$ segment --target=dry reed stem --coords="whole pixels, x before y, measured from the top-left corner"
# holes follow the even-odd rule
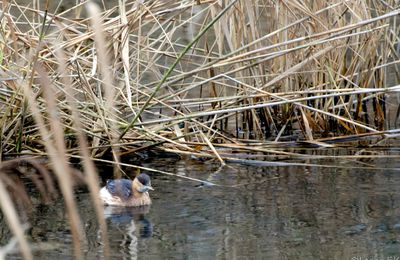
[[[96,51],[99,61],[99,65],[104,86],[105,98],[105,102],[103,110],[102,108],[103,115],[101,118],[104,127],[103,127],[112,145],[118,140],[117,135],[117,131],[115,125],[114,104],[115,94],[115,90],[112,81],[113,78],[110,72],[110,63],[108,58],[106,45],[103,33],[104,30],[102,21],[100,18],[100,11],[96,5],[91,3],[87,3],[87,9],[91,15],[92,19],[91,20],[94,31],[94,35]],[[114,159],[117,162],[119,162],[118,150],[111,146]],[[116,177],[121,176],[116,170],[114,173]],[[110,125],[107,124],[105,118],[109,118]],[[100,90],[99,94],[102,92]]]
[[[174,177],[188,180],[201,183],[206,185],[213,186],[223,186],[218,184],[211,182],[187,176],[164,171],[142,166],[134,165],[126,163],[119,163],[120,165],[119,167],[123,166],[126,167],[132,168],[155,173],[158,173],[170,176],[174,176]],[[95,158],[91,158],[93,159],[93,161],[110,164],[116,164],[116,162],[108,160]],[[79,156],[75,156],[73,157],[80,158]]]
[[[379,92],[383,93],[398,92],[400,91],[400,85],[392,87],[383,89],[364,89],[352,91],[350,92],[329,94],[303,98],[286,99],[282,101],[277,101],[269,103],[263,104],[258,104],[241,107],[225,109],[203,112],[199,112],[185,115],[180,117],[160,119],[145,122],[138,124],[139,126],[157,124],[174,121],[182,121],[182,120],[219,114],[222,114],[234,112],[240,112],[246,110],[261,108],[266,107],[275,106],[284,104],[297,103],[303,101],[333,97],[342,96],[352,94],[358,94]],[[364,125],[359,124],[362,127],[364,127],[372,131],[376,131],[375,129],[369,128]],[[338,116],[334,116],[342,120],[348,120]],[[272,95],[269,92],[268,95]],[[355,124],[357,122],[351,122]]]
[[[126,91],[127,101],[129,107],[133,110],[132,107],[132,95],[129,73],[130,69],[129,54],[129,47],[128,42],[129,38],[128,31],[128,22],[126,14],[126,1],[124,0],[119,0],[119,6],[121,22],[121,25],[125,27],[122,32],[121,34],[121,38],[120,42],[121,46],[120,49],[122,50],[121,55],[122,62],[123,66]]]
[[[66,96],[67,100],[70,104],[72,115],[73,123],[75,126],[75,130],[77,134],[79,144],[79,148],[87,180],[86,181],[89,187],[90,193],[97,215],[97,219],[100,226],[101,234],[102,234],[101,238],[104,246],[104,255],[107,259],[110,254],[108,239],[108,235],[107,226],[104,217],[103,209],[103,205],[99,199],[97,195],[100,192],[98,175],[94,164],[90,157],[88,146],[87,138],[82,131],[83,127],[80,120],[79,113],[75,105],[75,100],[73,98],[75,95],[74,91],[71,87],[72,83],[69,77],[67,77],[67,68],[66,61],[64,53],[60,51],[57,55],[59,62],[59,72],[63,79],[66,90]]]
[[[55,102],[53,90],[51,88],[51,84],[42,68],[37,65],[36,69],[40,75],[39,79],[40,79],[44,88],[45,100],[46,98],[50,119],[50,124],[51,130],[47,129],[46,125],[37,107],[34,99],[35,95],[31,91],[28,86],[25,86],[24,91],[28,100],[28,104],[31,109],[40,132],[50,159],[64,198],[66,203],[68,215],[70,223],[74,246],[74,254],[77,259],[83,259],[81,251],[81,240],[83,236],[81,223],[74,198],[72,189],[71,174],[71,170],[67,163],[68,163],[64,140],[64,132],[59,120],[57,108]]]
[[[23,226],[20,222],[19,218],[12,201],[3,183],[0,180],[0,203],[2,210],[7,222],[9,227],[14,234],[20,248],[20,251],[24,259],[30,260],[34,258],[33,257],[30,249],[29,244],[25,237]],[[1,171],[0,174],[4,174]]]

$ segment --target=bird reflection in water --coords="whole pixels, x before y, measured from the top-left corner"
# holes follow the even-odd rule
[[[131,207],[105,206],[104,213],[106,219],[109,224],[110,245],[113,247],[117,241],[120,247],[118,251],[125,255],[128,254],[133,259],[137,259],[138,253],[138,238],[148,238],[152,236],[153,230],[152,223],[144,216],[149,212],[150,206]],[[121,236],[117,236],[119,232]]]

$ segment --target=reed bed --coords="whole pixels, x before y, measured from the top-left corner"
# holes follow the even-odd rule
[[[398,72],[397,21],[399,11],[395,2],[365,1],[321,1],[304,5],[297,1],[277,3],[270,1],[154,1],[127,3],[123,1],[100,11],[97,25],[90,23],[90,12],[85,9],[86,1],[61,12],[60,5],[52,13],[43,5],[19,5],[13,2],[3,2],[2,25],[1,138],[2,156],[24,153],[45,154],[42,136],[30,110],[25,88],[29,88],[30,99],[35,103],[46,125],[51,118],[41,78],[47,77],[51,84],[59,122],[64,134],[67,153],[74,154],[79,146],[76,132],[81,131],[87,138],[91,156],[99,158],[111,151],[117,161],[119,154],[154,148],[210,154],[223,161],[214,147],[215,143],[241,145],[250,142],[314,141],[324,138],[380,132],[385,137],[385,131],[396,129],[398,116],[396,95],[400,88],[396,85]],[[80,130],[76,126],[72,107],[77,110]],[[96,36],[104,38],[104,46],[96,44]],[[60,51],[65,57],[64,62],[57,55]]]
[[[156,149],[196,158],[216,159],[223,165],[227,162],[243,162],[308,157],[295,149],[307,147],[329,148],[365,144],[369,147],[393,140],[399,135],[397,119],[400,113],[397,97],[400,87],[397,83],[399,75],[398,21],[400,10],[397,1],[272,1],[268,0],[128,1],[121,0],[99,8],[87,1],[71,6],[62,1],[54,6],[34,1],[24,5],[13,1],[1,1],[0,30],[0,103],[1,159],[23,155],[48,157],[66,202],[75,243],[75,256],[82,259],[80,251],[80,222],[71,191],[69,158],[80,158],[84,167],[83,177],[90,187],[99,217],[102,209],[95,197],[98,190],[98,180],[93,161],[112,156],[111,164],[122,165],[120,158]],[[10,222],[26,259],[31,257],[18,224]],[[101,217],[102,232],[106,234],[105,224]],[[348,156],[363,157],[363,151]],[[2,203],[2,209],[14,207]],[[10,220],[16,215],[10,210]]]

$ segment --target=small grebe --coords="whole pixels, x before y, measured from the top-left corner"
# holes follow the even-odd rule
[[[130,207],[135,206],[139,206],[150,205],[151,201],[150,197],[148,193],[149,190],[154,190],[151,185],[150,177],[146,174],[141,174],[133,180],[134,181],[126,179],[108,180],[105,187],[100,190],[100,197],[105,205],[118,206]]]

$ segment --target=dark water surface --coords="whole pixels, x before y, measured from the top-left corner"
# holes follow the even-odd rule
[[[225,186],[200,186],[194,182],[173,177],[150,173],[155,191],[151,193],[153,201],[151,208],[137,209],[106,208],[106,215],[110,238],[112,259],[336,259],[395,259],[400,256],[400,170],[359,170],[345,167],[357,166],[356,163],[334,162],[342,168],[303,167],[263,167],[232,165],[219,169],[216,162],[198,162],[191,160],[157,159],[145,166],[210,181]],[[40,207],[32,220],[29,235],[36,246],[34,259],[72,259],[72,241],[61,200],[53,205]],[[81,192],[77,195],[79,209],[84,222],[87,239],[84,243],[85,259],[98,259],[103,249],[99,238],[100,234],[88,192]],[[394,168],[400,166],[394,159],[366,162]],[[5,233],[3,224],[0,232]],[[16,255],[10,258],[20,258]],[[333,164],[327,161],[326,165]]]

